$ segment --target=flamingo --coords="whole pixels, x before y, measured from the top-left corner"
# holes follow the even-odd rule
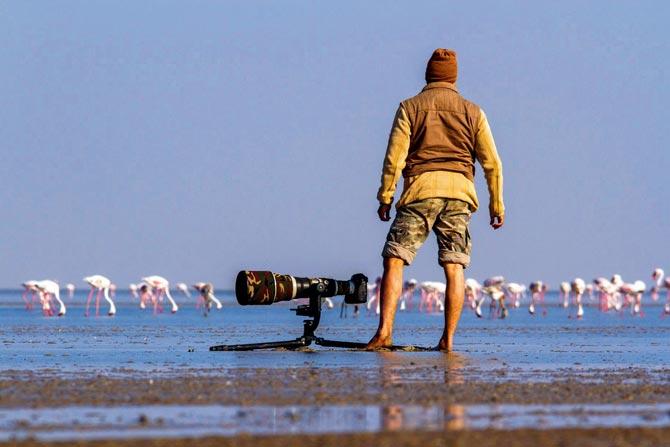
[[[367,296],[368,298],[376,296],[378,286],[381,282],[381,278],[377,278],[377,284],[373,285],[367,284]],[[340,306],[340,318],[348,318],[348,309],[350,305],[343,299]],[[360,311],[359,304],[353,304],[353,318],[358,318]],[[368,300],[367,310],[368,308],[368,315],[369,313],[370,306]],[[378,310],[379,308],[379,301],[378,303]]]
[[[340,318],[347,318],[348,314],[348,310],[349,304],[346,303],[345,300],[342,300],[340,308]],[[358,317],[360,311],[359,306],[358,304],[353,304],[354,309],[353,312],[353,316],[354,318]]]
[[[652,300],[657,301],[659,297],[659,292],[664,279],[664,271],[660,268],[655,268],[652,274],[652,278],[656,284],[651,288],[651,296]]]
[[[67,283],[65,287],[68,292],[68,298],[71,300],[73,298],[75,290],[75,285],[71,283]]]
[[[541,281],[530,282],[529,288],[531,293],[531,298],[529,308],[529,313],[534,316],[535,312],[535,304],[536,302],[541,304],[543,308],[543,315],[547,315],[546,305],[545,307],[544,300],[545,294],[548,288],[547,284],[546,284]]]
[[[585,281],[580,278],[576,278],[571,282],[570,286],[574,297],[574,301],[577,306],[577,312],[576,317],[580,320],[583,316],[584,312],[582,304],[582,297],[585,291],[586,287]]]
[[[475,309],[480,298],[482,286],[479,282],[472,278],[467,278],[465,281],[465,298],[469,301],[470,305],[473,310]]]
[[[402,293],[400,299],[400,310],[403,311],[408,310],[406,309],[411,308],[413,299],[417,284],[418,284],[417,280],[412,278],[404,284]]]
[[[43,280],[35,282],[35,286],[38,290],[42,303],[44,313],[49,316],[53,315],[50,301],[52,296],[58,303],[59,307],[58,316],[64,316],[66,313],[66,306],[60,298],[60,287],[55,281],[49,280]]]
[[[589,283],[585,286],[586,293],[588,294],[589,300],[591,302],[593,302],[594,294],[594,285]]]
[[[642,296],[646,289],[646,284],[642,281],[638,280],[631,284],[627,283],[623,283],[619,288],[619,292],[622,293],[627,303],[630,304],[631,310],[631,315],[643,315],[641,311],[641,306]]]
[[[603,277],[597,277],[593,282],[598,293],[599,308],[602,312],[606,312],[611,309],[616,307],[615,298],[616,287],[607,279]]]
[[[642,302],[642,298],[646,289],[646,285],[642,280],[638,280],[633,283],[635,294],[635,303],[633,307],[634,313],[643,316],[641,308]]]
[[[561,282],[560,285],[560,296],[563,300],[562,304],[564,308],[568,308],[569,304],[569,295],[571,288],[571,284],[567,282]]]
[[[378,316],[380,313],[380,301],[381,285],[382,279],[381,277],[377,277],[374,284],[368,284],[367,289],[368,297],[367,306],[368,314],[370,313],[373,305],[377,306],[376,307],[375,312]]]
[[[667,290],[667,294],[666,303],[664,307],[664,312],[666,315],[670,315],[670,276],[669,278],[665,278],[664,283],[664,285]]]
[[[509,314],[505,305],[505,295],[503,291],[503,287],[505,283],[505,278],[502,276],[495,276],[485,280],[482,289],[483,295],[481,299],[478,303],[475,309],[475,313],[477,317],[481,318],[482,316],[481,306],[485,300],[487,296],[491,299],[489,316],[493,316],[494,309],[497,309],[497,316],[503,319]]]
[[[132,297],[136,299],[139,299],[138,291],[138,287],[137,284],[133,283],[132,283],[130,284],[129,285],[129,290],[131,294]]]
[[[520,307],[520,301],[523,296],[525,296],[526,286],[518,283],[511,282],[504,285],[504,290],[509,297],[513,300],[513,304],[515,308]]]
[[[176,288],[181,292],[188,298],[192,298],[192,296],[187,285],[185,283],[181,282],[175,285]],[[204,284],[202,283],[197,283],[200,284]]]
[[[203,307],[204,311],[204,314],[206,317],[211,309],[212,305],[215,305],[217,309],[222,309],[222,304],[220,300],[214,295],[214,289],[212,283],[206,283],[200,282],[193,285],[193,288],[198,291],[204,303]]]
[[[24,288],[24,292],[22,294],[22,298],[25,303],[25,308],[28,310],[32,310],[33,306],[33,302],[36,300],[39,289],[36,287],[37,281],[33,280],[29,280],[21,284]],[[28,298],[28,294],[31,294],[30,298]]]
[[[112,284],[110,280],[106,277],[101,275],[91,275],[82,279],[91,286],[91,289],[88,296],[86,304],[85,316],[89,316],[89,308],[91,300],[95,290],[97,290],[96,301],[96,316],[99,316],[100,297],[103,295],[105,299],[109,304],[108,316],[112,316],[116,314],[116,309],[115,304],[110,296],[110,292]]]
[[[150,286],[142,282],[138,288],[139,306],[142,310],[146,308],[146,304],[154,300],[153,292]]]
[[[419,308],[427,308],[427,312],[433,312],[433,305],[435,305],[437,312],[444,312],[444,306],[443,301],[446,290],[446,284],[442,282],[432,281],[425,281],[420,284],[419,287],[421,291],[421,300]]]
[[[154,315],[158,310],[158,304],[161,299],[164,293],[171,304],[171,312],[176,313],[179,308],[177,304],[170,294],[169,285],[168,280],[160,276],[154,275],[152,276],[145,277],[141,279],[149,286],[157,291],[157,295],[155,295],[153,300],[154,304]]]

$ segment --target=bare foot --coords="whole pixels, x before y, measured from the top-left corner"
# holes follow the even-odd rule
[[[440,339],[440,340],[437,347],[438,350],[444,352],[449,352],[449,353],[453,351],[453,342],[448,340],[444,337]]]
[[[385,337],[378,334],[376,334],[370,341],[365,348],[365,350],[372,351],[380,349],[388,348],[392,346],[392,339],[389,335]]]

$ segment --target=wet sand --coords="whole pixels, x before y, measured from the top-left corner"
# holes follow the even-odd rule
[[[245,411],[255,406],[317,406],[372,405],[376,408],[409,405],[425,407],[513,404],[645,404],[670,403],[670,351],[665,349],[670,328],[666,319],[634,319],[589,313],[590,321],[573,322],[554,309],[545,320],[517,313],[508,321],[482,321],[466,314],[459,335],[459,354],[389,352],[367,353],[338,350],[306,349],[299,352],[209,353],[206,348],[213,343],[232,343],[292,337],[299,321],[285,310],[228,308],[226,313],[205,319],[194,311],[175,318],[120,313],[115,319],[85,319],[74,312],[68,319],[44,320],[19,310],[1,314],[4,331],[0,340],[4,348],[0,370],[0,409],[16,413],[20,409],[54,409],[67,413],[69,407],[115,408],[128,412],[126,406],[193,405],[240,406]],[[183,445],[290,446],[408,445],[507,446],[670,446],[670,428],[664,407],[655,419],[642,419],[641,425],[614,423],[615,428],[591,428],[581,420],[589,415],[578,411],[564,415],[579,422],[564,429],[548,425],[519,425],[453,426],[448,418],[438,419],[437,425],[398,426],[375,419],[380,431],[342,432],[334,435],[328,418],[322,420],[328,432],[285,431],[274,434],[196,435],[179,433],[176,438],[165,432],[166,426],[151,426],[156,420],[147,412],[143,422],[134,412],[129,429],[156,429],[155,435],[135,440],[121,429],[117,433],[121,439],[56,442],[25,438],[45,433],[30,429],[40,424],[27,418],[24,425],[6,425],[3,433],[21,437],[1,445],[66,445],[179,446]],[[397,342],[428,345],[439,338],[442,316],[401,314]],[[343,340],[364,340],[373,329],[374,319],[342,320],[329,313],[321,335]],[[80,420],[71,426],[74,439],[85,439]],[[55,429],[47,424],[41,427],[50,432]],[[359,416],[347,413],[351,420]]]
[[[386,447],[409,446],[434,447],[458,446],[497,447],[501,445],[508,447],[536,446],[547,447],[657,447],[670,446],[670,428],[656,429],[641,428],[635,429],[542,430],[492,430],[470,431],[416,432],[386,432],[374,434],[322,435],[250,436],[220,437],[200,438],[111,441],[44,443],[28,440],[6,444],[21,447],[46,446],[85,446],[107,447],[112,446],[135,447],[176,447],[197,445],[199,447],[267,447],[292,446],[311,447],[362,447],[375,446]]]
[[[135,373],[126,378],[113,378],[101,376],[78,379],[51,377],[23,371],[15,375],[5,373],[0,381],[0,407],[47,407],[71,405],[192,404],[249,405],[386,404],[406,404],[435,405],[497,403],[538,404],[581,403],[643,403],[670,402],[670,370],[659,370],[652,376],[647,370],[630,368],[605,372],[598,370],[532,372],[543,381],[506,379],[506,370],[479,371],[440,369],[435,366],[411,366],[363,370],[352,368],[246,368],[227,370],[194,370],[172,377],[155,377],[151,374]]]
[[[103,406],[176,404],[261,405],[326,405],[330,404],[417,405],[485,404],[646,403],[670,402],[670,370],[659,370],[652,374],[646,369],[625,368],[608,371],[583,369],[579,371],[533,370],[534,380],[523,380],[503,370],[480,370],[468,367],[459,356],[446,356],[443,365],[416,365],[411,356],[382,353],[395,359],[391,366],[376,369],[295,367],[285,368],[193,369],[171,377],[154,377],[150,374],[126,371],[126,377],[89,376],[79,379],[26,371],[4,372],[0,381],[0,407],[39,408],[79,405]],[[65,442],[40,442],[30,439],[2,444],[25,446],[67,445],[182,446],[197,444],[201,446],[251,446],[258,447],[288,445],[313,446],[444,446],[448,445],[465,446],[657,446],[670,445],[670,428],[611,428],[534,430],[525,428],[509,430],[467,430],[447,426],[441,431],[393,431],[393,426],[379,433],[257,436],[243,435],[191,439],[183,438]]]

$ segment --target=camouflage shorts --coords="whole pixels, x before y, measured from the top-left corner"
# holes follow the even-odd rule
[[[440,265],[447,263],[462,264],[465,268],[470,264],[471,242],[468,226],[472,214],[467,203],[459,200],[443,198],[431,198],[414,202],[400,207],[388,233],[387,240],[382,253],[382,257],[395,257],[403,260],[407,266],[411,264],[419,248],[425,241],[431,229],[436,233],[439,250],[438,257]]]

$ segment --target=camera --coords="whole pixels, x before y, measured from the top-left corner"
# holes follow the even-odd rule
[[[235,289],[237,301],[241,305],[270,305],[277,302],[286,301],[302,298],[308,298],[317,295],[322,298],[343,295],[346,304],[364,304],[367,300],[367,286],[368,278],[360,273],[355,274],[348,280],[336,280],[328,278],[308,278],[274,273],[270,271],[241,271],[237,274]]]

